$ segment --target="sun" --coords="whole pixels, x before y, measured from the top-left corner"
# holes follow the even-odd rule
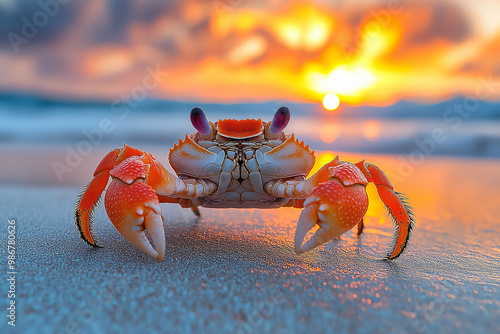
[[[332,93],[329,93],[324,97],[322,102],[324,107],[328,110],[333,110],[337,109],[340,103],[340,99],[339,98],[336,94]]]

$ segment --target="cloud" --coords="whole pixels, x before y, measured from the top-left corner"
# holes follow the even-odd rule
[[[463,41],[468,37],[472,35],[472,29],[470,20],[461,8],[447,2],[432,2],[414,2],[413,5],[417,8],[411,8],[408,13],[408,23],[419,26],[419,28],[414,34],[407,37],[406,43],[418,46],[425,45],[431,41],[439,39],[447,41],[451,43],[459,43]],[[418,15],[413,15],[419,12],[429,21],[425,22],[418,21],[422,18]]]
[[[8,7],[0,7],[0,48],[7,52],[12,50],[11,43],[8,38],[9,32],[24,37],[23,31],[31,32],[33,27],[36,31],[35,37],[30,38],[30,43],[26,45],[28,49],[42,45],[47,45],[61,37],[70,26],[73,25],[84,5],[76,0],[63,6],[54,1],[56,5],[47,7],[41,6],[38,1],[31,1],[24,0],[12,2]]]
[[[500,33],[499,33],[488,42],[478,48],[476,52],[476,56],[464,63],[460,70],[463,73],[467,73],[476,76],[480,75],[489,76],[500,78],[500,63],[499,59],[500,51]]]
[[[498,53],[500,39],[482,40],[475,27],[482,18],[469,13],[456,1],[373,1],[356,2],[254,1],[176,1],[92,0],[87,2],[73,1],[59,6],[56,14],[48,16],[48,22],[37,29],[37,34],[29,38],[23,35],[23,27],[44,9],[38,1],[20,1],[0,9],[0,89],[33,91],[57,95],[112,99],[141,81],[146,66],[158,66],[170,73],[168,82],[153,93],[159,97],[173,99],[193,98],[213,101],[283,99],[318,101],[332,87],[341,87],[341,83],[335,82],[335,73],[364,73],[371,78],[368,84],[349,83],[351,88],[343,99],[355,103],[388,104],[400,98],[415,99],[441,99],[453,94],[464,94],[473,87],[472,75],[495,73],[499,67],[494,55]],[[14,47],[8,33],[14,33],[25,39]],[[423,87],[424,75],[431,83]],[[445,83],[460,82],[459,86]],[[47,4],[58,0],[46,0]]]

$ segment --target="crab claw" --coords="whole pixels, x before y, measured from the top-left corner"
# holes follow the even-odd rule
[[[298,223],[295,238],[295,250],[297,254],[306,252],[315,248],[339,236],[353,228],[365,215],[368,205],[368,199],[364,184],[351,184],[348,186],[344,185],[339,179],[336,178],[331,181],[321,184],[315,188],[311,194],[304,203],[305,208],[302,212]],[[309,230],[317,225],[320,226],[313,236],[303,244],[304,239]]]
[[[118,179],[114,179],[111,183],[106,193],[105,202],[106,211],[111,221],[122,236],[147,254],[161,262],[163,260],[165,252],[165,237],[161,212],[158,199],[155,193],[151,187],[138,180],[130,184],[128,184]],[[153,247],[145,235],[144,230],[148,233],[151,238],[156,250]]]

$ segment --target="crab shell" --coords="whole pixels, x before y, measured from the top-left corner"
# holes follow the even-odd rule
[[[266,128],[270,125],[259,120],[244,120],[224,119],[214,124],[209,138],[204,138],[197,132],[180,141],[170,150],[169,159],[171,165],[180,178],[193,178],[209,180],[217,184],[217,191],[210,196],[193,199],[195,205],[220,208],[231,207],[264,208],[284,206],[290,200],[285,198],[277,198],[264,191],[264,185],[271,180],[284,179],[304,180],[313,166],[315,161],[314,152],[307,146],[295,139],[293,135],[287,135],[282,132],[277,136],[273,136]]]

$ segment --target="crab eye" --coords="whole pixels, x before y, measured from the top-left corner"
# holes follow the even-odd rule
[[[273,119],[271,123],[270,129],[269,129],[272,135],[277,136],[287,125],[290,119],[290,112],[288,108],[283,106],[276,111],[276,112],[273,117]]]
[[[206,136],[210,135],[212,129],[210,124],[206,115],[202,109],[198,107],[196,107],[191,110],[190,117],[192,123],[195,128],[202,136]]]

